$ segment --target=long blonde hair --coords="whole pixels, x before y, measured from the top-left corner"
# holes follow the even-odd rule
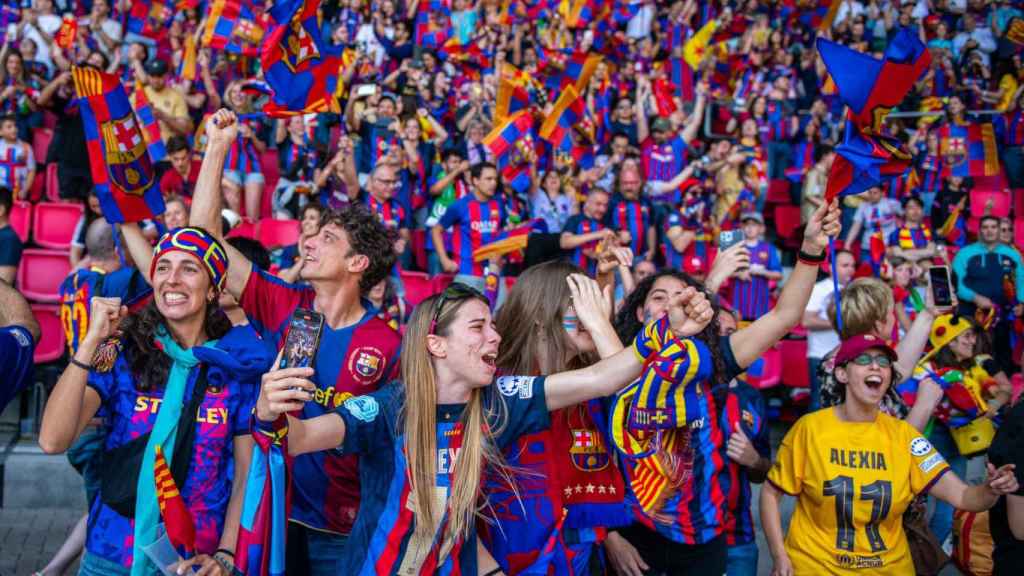
[[[434,295],[419,304],[413,312],[402,345],[401,375],[405,388],[405,400],[402,410],[408,476],[411,486],[413,508],[417,533],[433,534],[444,516],[435,507],[433,488],[436,480],[437,386],[431,355],[427,349],[427,339],[436,304],[441,295]],[[476,519],[483,507],[481,503],[481,480],[486,466],[507,476],[507,467],[494,439],[503,407],[503,402],[495,402],[493,406],[484,406],[484,388],[473,389],[460,420],[463,430],[461,447],[456,458],[448,503],[448,518],[442,557],[461,536],[466,536],[476,529]],[[459,309],[468,301],[482,298],[471,296],[459,300],[445,299],[433,333],[446,337]]]

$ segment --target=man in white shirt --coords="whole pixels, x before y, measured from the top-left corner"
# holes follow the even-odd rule
[[[90,14],[79,22],[79,34],[83,33],[83,29],[87,29],[89,34],[96,40],[100,49],[108,59],[113,59],[116,51],[119,47],[122,37],[122,27],[120,23],[110,18],[111,9],[108,0],[94,0]]]
[[[34,8],[24,11],[22,19],[18,26],[18,34],[20,38],[32,40],[36,46],[36,60],[43,63],[52,71],[53,65],[50,50],[54,35],[61,26],[61,18],[53,13],[53,0],[35,0]]]
[[[839,336],[833,328],[828,317],[828,308],[834,305],[834,288],[831,276],[815,283],[801,322],[807,330],[809,373],[809,380],[811,389],[810,412],[820,408],[820,383],[817,377],[818,368],[825,356],[840,344]],[[840,290],[852,279],[856,266],[853,254],[845,250],[838,250],[836,254],[836,261],[832,263],[836,268]]]
[[[953,43],[954,54],[958,61],[966,51],[975,50],[979,53],[985,67],[989,67],[990,59],[990,54],[996,50],[997,44],[990,28],[977,26],[976,18],[973,14],[967,13],[961,18],[965,29],[955,36]]]

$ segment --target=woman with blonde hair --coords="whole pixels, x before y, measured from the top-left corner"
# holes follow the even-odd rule
[[[223,176],[224,196],[229,208],[255,221],[259,217],[265,181],[261,168],[260,155],[267,146],[260,140],[257,134],[261,127],[260,119],[248,117],[253,112],[252,97],[243,90],[243,81],[234,81],[228,85],[225,91],[225,105],[239,116],[239,135],[229,151],[225,164]],[[245,211],[242,211],[242,195],[244,191]]]
[[[648,325],[630,348],[585,369],[546,376],[496,376],[501,337],[493,326],[488,300],[473,288],[457,283],[421,303],[413,313],[403,342],[401,380],[373,393],[348,399],[336,412],[304,421],[288,415],[310,399],[312,368],[294,368],[273,371],[265,375],[255,414],[255,430],[282,442],[290,454],[332,449],[360,455],[361,504],[343,561],[343,574],[391,574],[478,573],[477,554],[484,556],[480,571],[496,574],[493,560],[477,548],[476,527],[479,518],[500,523],[488,498],[480,493],[485,473],[511,479],[501,452],[519,437],[549,427],[549,412],[612,394],[640,376],[649,357],[648,370],[661,370],[683,375],[682,381],[705,377],[709,370],[706,345],[690,338],[712,321],[709,301],[691,288],[673,299],[669,314]],[[602,296],[595,282],[575,274],[567,279],[574,301],[583,309],[593,309]]]
[[[599,552],[605,528],[630,524],[633,515],[624,503],[625,491],[620,470],[607,450],[607,417],[600,398],[551,412],[551,428],[522,437],[505,454],[516,475],[517,491],[498,481],[487,486],[488,497],[502,514],[502,530],[490,530],[486,538],[489,551],[506,573],[538,572],[564,574],[603,573],[603,561]],[[573,264],[557,261],[532,267],[522,274],[496,316],[497,329],[503,336],[496,362],[501,373],[541,376],[592,365],[600,358],[611,357],[623,348],[610,321],[611,307],[608,297],[592,301],[575,299],[566,278],[584,272]],[[551,554],[543,553],[549,540],[554,543]],[[589,491],[584,488],[589,485],[598,487]]]

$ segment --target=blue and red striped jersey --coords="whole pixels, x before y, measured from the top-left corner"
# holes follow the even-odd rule
[[[246,138],[240,134],[230,148],[225,161],[225,170],[237,171],[245,175],[251,173],[262,173],[258,152],[251,138]],[[255,138],[260,130],[260,121],[255,119],[244,119],[240,121],[249,127]]]
[[[642,165],[645,179],[649,182],[666,182],[671,180],[680,173],[687,163],[687,145],[681,134],[677,134],[661,145],[655,143],[652,137],[648,137],[641,145]]]
[[[392,198],[381,202],[368,193],[361,193],[364,202],[389,230],[397,230],[409,227],[406,215],[406,210],[396,199]]]
[[[1005,114],[996,118],[995,124],[1000,142],[1003,146],[1010,147],[1019,147],[1024,146],[1024,110],[1019,109],[1014,112]]]
[[[732,302],[733,309],[739,314],[743,320],[755,320],[769,311],[771,286],[769,280],[759,275],[751,274],[748,281],[735,278],[731,280]],[[781,272],[781,262],[776,248],[770,243],[760,240],[753,245],[747,244],[750,255],[751,268],[759,266],[766,270]]]
[[[484,245],[500,239],[500,234],[505,224],[506,216],[505,208],[499,199],[494,197],[485,202],[481,202],[473,195],[468,195],[452,203],[445,211],[439,222],[442,228],[452,228],[452,259],[459,264],[459,274],[483,277],[484,262],[473,262],[473,252]]]
[[[742,430],[762,457],[771,459],[768,427],[765,418],[765,405],[761,394],[747,383],[734,379],[729,387],[721,414],[721,427],[723,431],[723,441],[721,445],[721,456],[726,463],[721,475],[721,483],[726,494],[727,508],[725,527],[726,540],[729,546],[743,544],[754,541],[755,535],[751,506],[752,502],[750,482],[745,467],[728,458],[726,451],[729,436],[733,434],[737,425],[741,426]]]
[[[315,359],[315,373],[312,380],[317,387],[312,401],[305,403],[301,418],[308,419],[330,412],[352,397],[372,392],[396,374],[401,340],[400,335],[376,314],[369,303],[364,302],[365,313],[357,324],[336,330],[324,325]],[[294,459],[291,520],[316,529],[346,534],[350,531],[359,507],[359,476],[357,459],[330,452],[318,452],[299,456]],[[312,308],[315,295],[313,288],[289,284],[261,270],[254,269],[239,302],[256,329],[278,348],[283,345],[289,326],[290,316],[296,308]]]
[[[562,233],[567,232],[576,235],[586,234],[602,230],[606,227],[598,220],[585,216],[582,212],[570,217],[563,228]],[[599,242],[595,241],[580,246],[574,249],[569,261],[578,266],[592,275],[596,273],[596,260],[589,258],[584,252],[584,250],[594,250],[597,246]]]
[[[404,387],[397,381],[369,395],[351,398],[334,411],[345,422],[345,436],[338,452],[358,456],[360,464],[361,490],[361,507],[342,559],[341,574],[370,576],[407,575],[447,575],[476,574],[477,537],[476,530],[454,542],[446,542],[447,515],[429,535],[416,534],[416,519],[410,503],[412,495],[401,423],[399,418],[404,398]],[[505,449],[521,436],[545,429],[550,425],[544,390],[544,377],[504,376],[484,390],[488,429],[495,431],[494,443],[498,449]],[[437,441],[435,501],[439,505],[446,505],[450,494],[452,474],[462,442],[461,418],[464,405],[437,405]],[[441,548],[451,548],[446,555],[439,555]]]
[[[697,265],[697,269],[706,270],[710,264],[708,247],[711,237],[705,225],[709,218],[711,204],[705,196],[688,197],[678,209],[672,212],[665,218],[663,228],[666,235],[671,228],[680,227],[684,230],[694,232],[695,238],[687,247],[684,253],[679,253],[667,238],[663,243],[666,266],[672,269],[683,271],[687,271],[687,261],[691,268]]]
[[[650,248],[646,245],[647,231],[652,225],[651,210],[647,203],[641,200],[629,200],[617,194],[613,200],[606,219],[609,227],[617,231],[628,231],[631,236],[630,247],[636,257],[640,257]]]

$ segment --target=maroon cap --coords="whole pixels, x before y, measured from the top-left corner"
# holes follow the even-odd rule
[[[871,334],[856,335],[844,341],[843,341],[835,357],[835,366],[841,366],[846,364],[865,351],[871,349],[881,349],[894,363],[897,359],[897,354],[884,340]]]

